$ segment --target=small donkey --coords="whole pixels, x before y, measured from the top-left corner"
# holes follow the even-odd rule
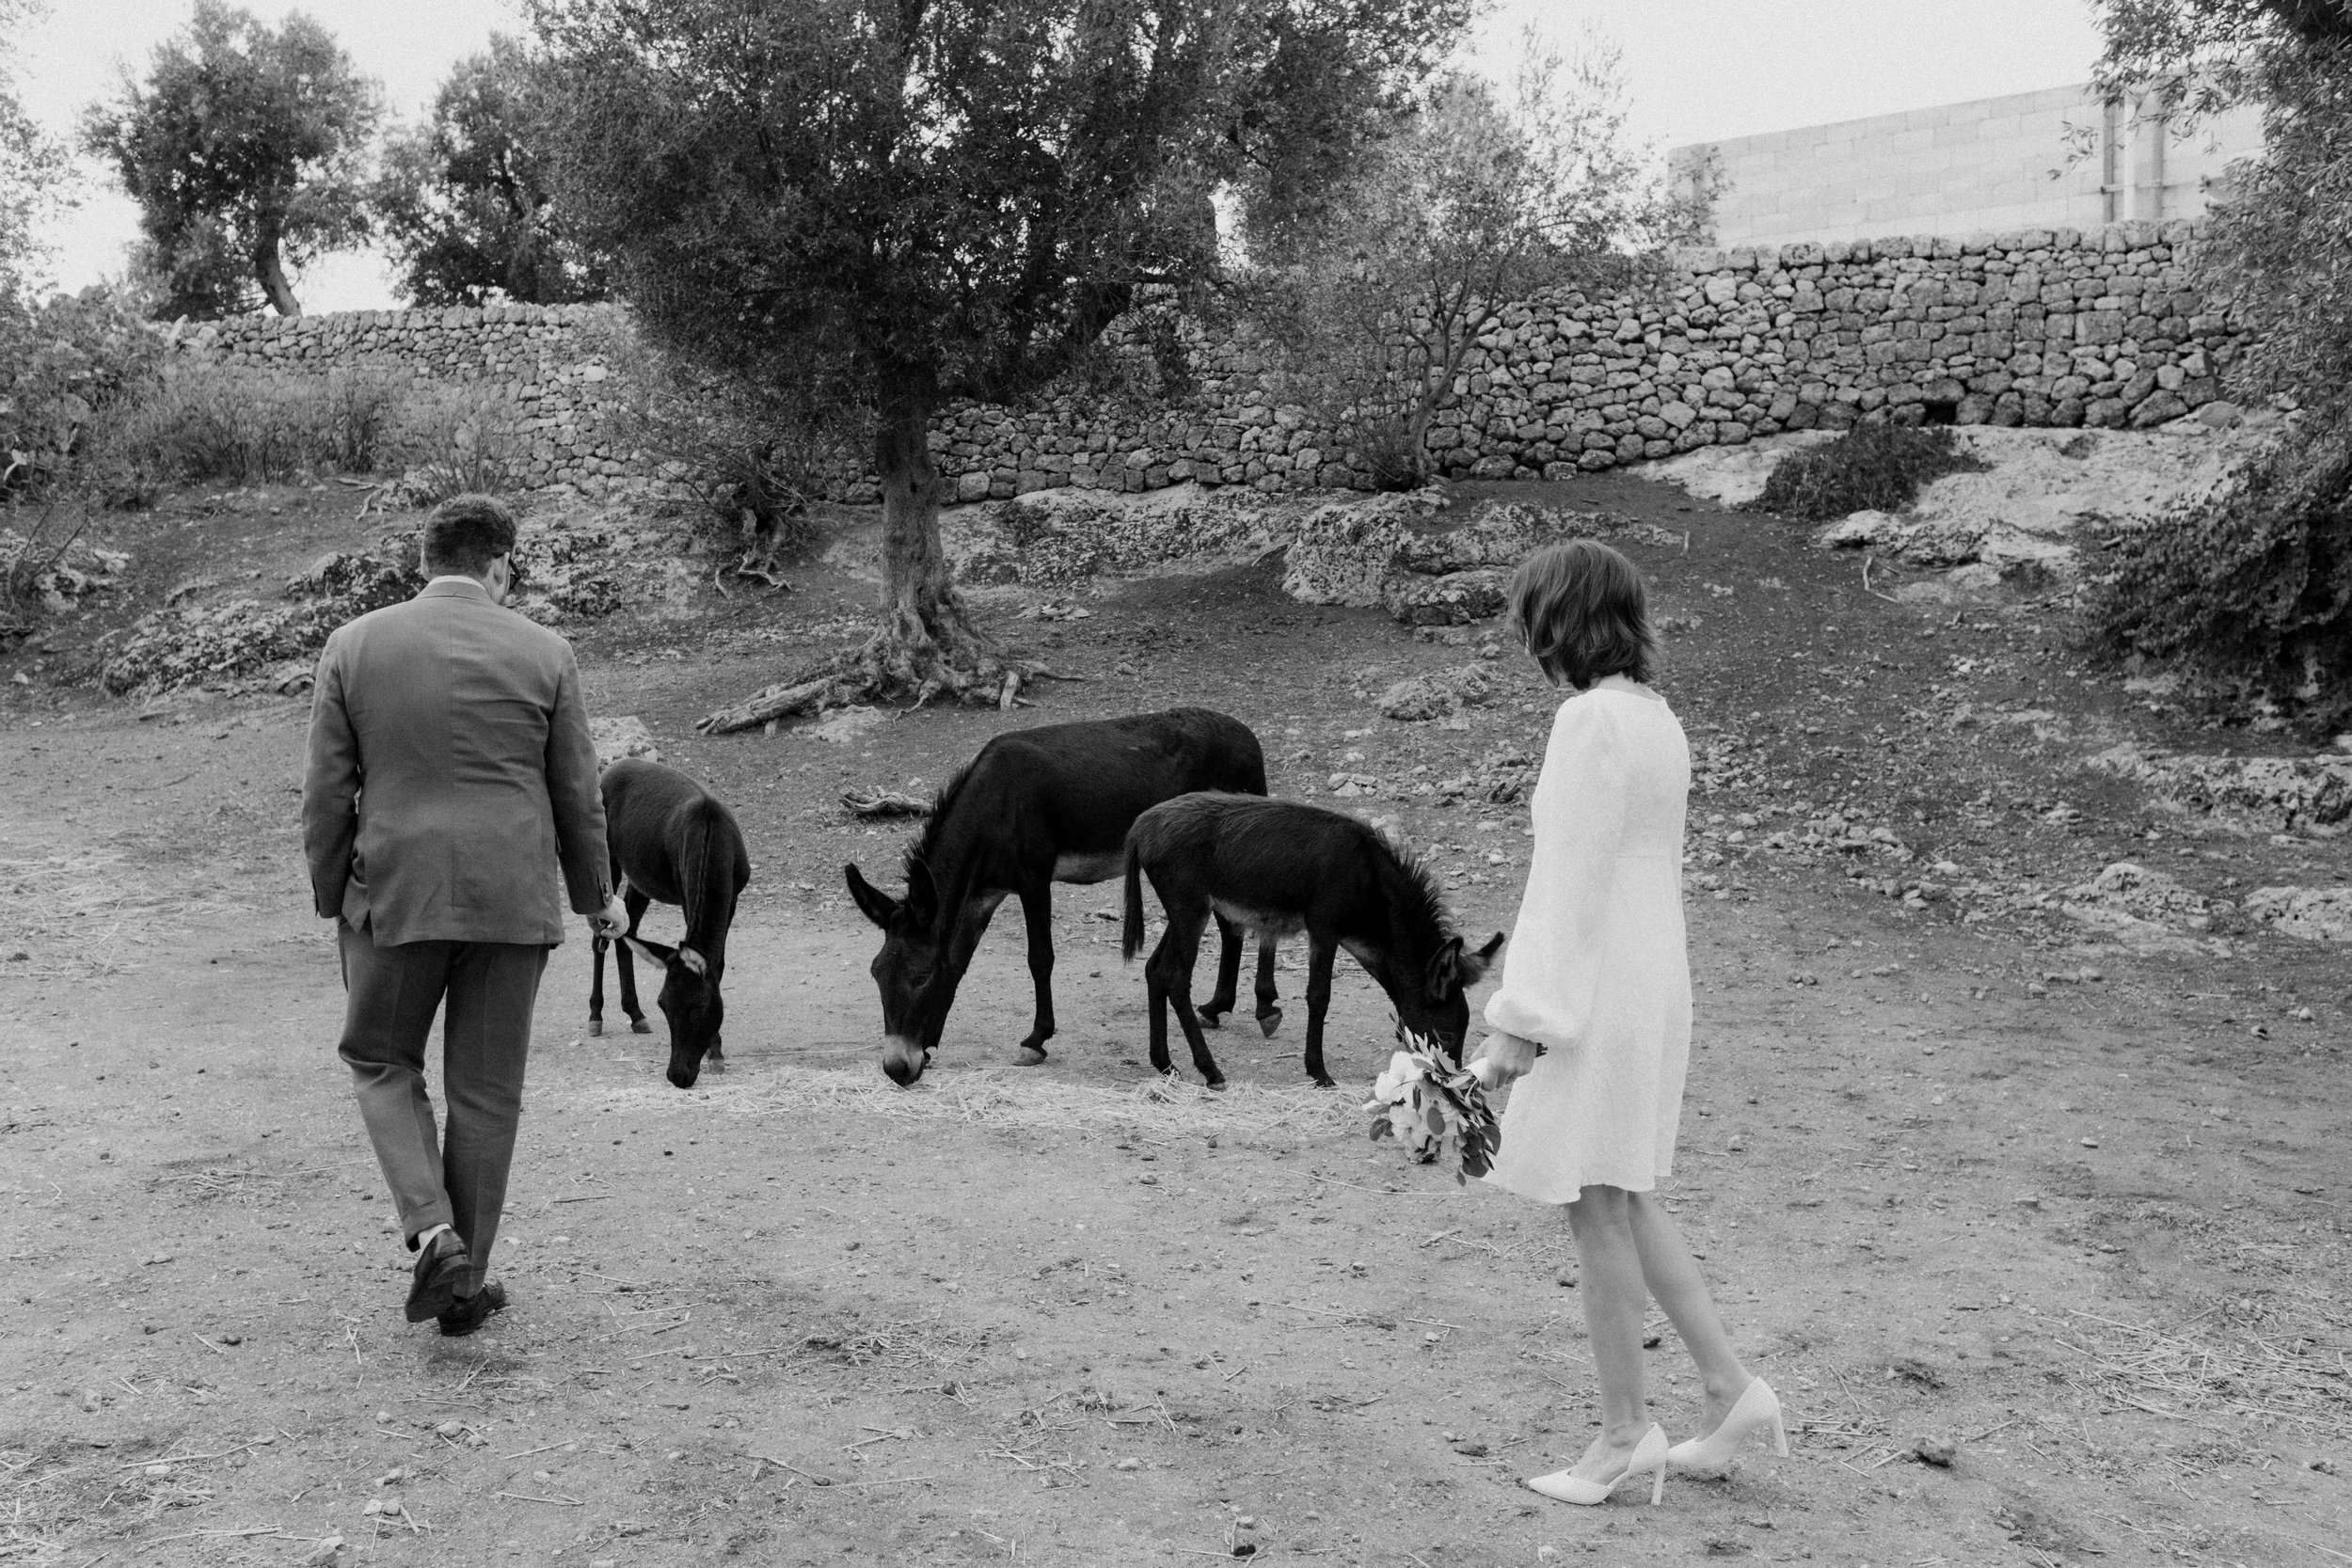
[[[665,765],[627,757],[605,769],[600,782],[614,878],[622,889],[629,924],[616,957],[622,1005],[635,1033],[650,1033],[638,999],[630,950],[663,971],[658,1002],[669,1025],[671,1056],[667,1078],[681,1089],[694,1085],[707,1053],[713,1070],[722,1069],[723,980],[726,940],[740,892],[751,878],[742,834],[728,809],[701,786]],[[686,933],[675,949],[635,935],[645,910],[654,899],[683,908]],[[595,939],[589,1034],[601,1035],[606,937]]]
[[[1396,1009],[1400,1030],[1435,1039],[1458,1062],[1468,1025],[1466,990],[1483,975],[1505,940],[1500,932],[1474,952],[1454,932],[1438,894],[1426,873],[1376,831],[1351,816],[1297,801],[1208,792],[1181,795],[1140,815],[1127,836],[1122,952],[1131,961],[1142,946],[1146,927],[1140,882],[1148,876],[1167,915],[1167,928],[1147,964],[1152,1064],[1164,1074],[1170,1071],[1166,1014],[1172,1002],[1197,1067],[1211,1088],[1225,1081],[1207,1049],[1190,998],[1191,974],[1204,926],[1211,916],[1270,939],[1304,929],[1310,942],[1305,1069],[1319,1085],[1331,1086],[1321,1046],[1336,951],[1343,946],[1380,985]]]

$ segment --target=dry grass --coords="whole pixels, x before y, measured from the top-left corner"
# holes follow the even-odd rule
[[[2237,1329],[2199,1319],[2170,1330],[2149,1323],[2133,1324],[2077,1310],[2073,1332],[2055,1335],[2056,1342],[2083,1358],[2071,1380],[2122,1404],[2169,1418],[2217,1410],[2288,1426],[2314,1435],[2352,1440],[2352,1349],[2342,1335],[2331,1340],[2271,1325]]]
[[[1179,1081],[1154,1079],[1126,1090],[1074,1084],[1032,1072],[935,1070],[912,1088],[896,1087],[870,1067],[856,1069],[786,1069],[737,1085],[680,1093],[665,1085],[633,1085],[608,1092],[606,1101],[634,1108],[675,1108],[691,1101],[730,1113],[766,1117],[810,1114],[837,1124],[874,1119],[1092,1133],[1131,1132],[1151,1136],[1284,1132],[1311,1136],[1360,1133],[1363,1123],[1359,1096],[1344,1088],[1326,1091],[1308,1085],[1273,1088],[1240,1082],[1216,1092]]]
[[[32,834],[0,834],[0,978],[98,977],[121,974],[129,970],[128,950],[180,933],[207,919],[244,909],[195,886],[179,891],[157,886],[126,851],[101,849],[39,849]]]

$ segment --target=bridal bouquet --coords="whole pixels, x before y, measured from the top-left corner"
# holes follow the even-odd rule
[[[1500,1127],[1486,1099],[1484,1081],[1474,1070],[1456,1067],[1432,1043],[1408,1035],[1407,1049],[1394,1053],[1387,1069],[1375,1081],[1374,1097],[1363,1108],[1374,1115],[1369,1135],[1375,1140],[1394,1136],[1417,1163],[1434,1163],[1451,1144],[1458,1152],[1457,1184],[1486,1174],[1501,1145]]]

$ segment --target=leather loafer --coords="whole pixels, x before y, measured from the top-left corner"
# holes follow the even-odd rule
[[[446,1337],[463,1337],[472,1334],[494,1313],[503,1310],[509,1302],[502,1285],[489,1280],[470,1296],[460,1298],[449,1308],[438,1315],[439,1332]]]
[[[470,1274],[471,1265],[467,1247],[453,1230],[442,1230],[422,1246],[413,1271],[412,1287],[405,1306],[405,1317],[409,1323],[420,1323],[449,1311],[458,1298],[458,1291]]]

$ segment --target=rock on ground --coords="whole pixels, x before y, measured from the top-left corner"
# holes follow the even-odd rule
[[[942,517],[943,543],[960,580],[971,584],[1060,585],[1105,572],[1140,570],[1199,556],[1249,558],[1279,546],[1291,523],[1307,510],[1314,498],[1275,497],[1248,488],[1210,488],[1191,483],[1133,494],[1068,487],[1037,491],[1017,499],[950,508]]]
[[[2039,569],[2064,576],[2076,565],[2073,535],[2085,525],[2137,527],[2170,506],[2208,492],[2267,436],[2266,425],[2223,431],[2195,420],[2161,431],[2137,432],[1969,426],[1954,430],[1961,449],[1989,465],[1985,470],[1947,475],[1927,484],[1900,515],[1861,512],[1821,530],[1816,541],[1829,547],[1871,547],[1919,565],[1952,566],[1982,562],[2007,573]],[[1678,484],[1692,495],[1732,508],[1759,498],[1772,470],[1787,453],[1831,438],[1823,432],[1803,432],[1730,447],[1710,447],[1628,470],[1642,477]]]
[[[2201,930],[2208,928],[2212,920],[2208,900],[2169,875],[2126,861],[2109,863],[2091,880],[2064,890],[2061,895],[2070,909],[2092,907],[2124,912],[2140,919]]]
[[[1387,689],[1378,700],[1379,710],[1388,718],[1406,721],[1422,721],[1446,717],[1467,706],[1482,705],[1493,697],[1495,680],[1487,665],[1473,663],[1399,680]]]
[[[595,743],[599,769],[626,757],[641,757],[657,763],[662,761],[662,755],[652,735],[641,720],[635,716],[592,718],[589,722],[591,736]]]
[[[2280,886],[2256,889],[2245,901],[2245,911],[2251,917],[2265,922],[2281,934],[2306,941],[2339,942],[2352,942],[2352,886],[2319,889]]]
[[[2187,810],[2242,817],[2273,830],[2339,826],[2352,818],[2352,755],[2332,752],[2299,757],[2249,757],[2172,753],[2127,743],[2090,757],[2091,768],[2128,779]]]

